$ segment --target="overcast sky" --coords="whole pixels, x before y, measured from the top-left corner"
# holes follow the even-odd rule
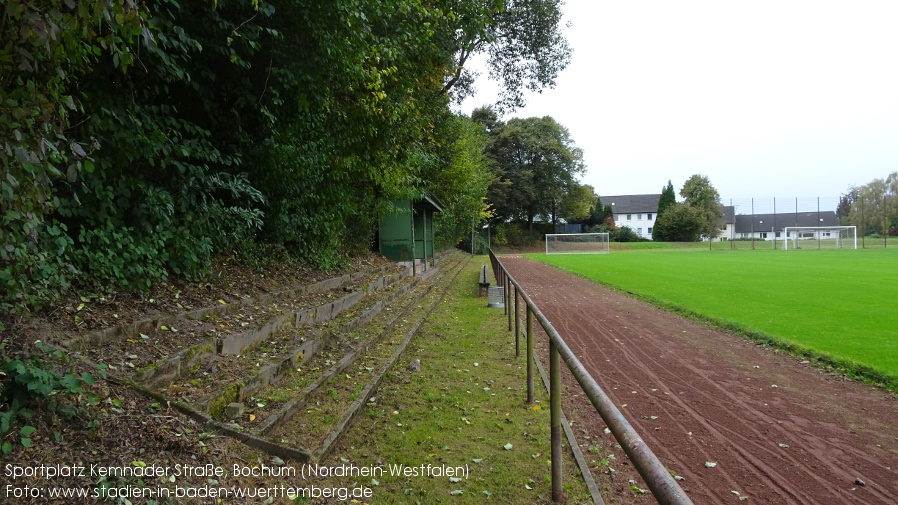
[[[639,1],[567,0],[563,8],[566,20],[573,24],[565,30],[574,54],[570,66],[559,76],[556,87],[528,97],[528,106],[505,118],[551,116],[568,128],[576,145],[583,149],[587,172],[581,181],[595,187],[599,195],[658,193],[670,179],[677,191],[691,174],[706,174],[724,199],[757,197],[838,197],[852,186],[864,184],[898,170],[898,1],[760,0],[747,1],[711,0],[643,0]],[[478,82],[478,94],[459,108],[464,113],[494,101],[498,87],[484,76]]]

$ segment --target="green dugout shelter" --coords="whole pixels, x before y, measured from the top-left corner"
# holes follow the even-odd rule
[[[422,198],[415,200],[396,200],[392,202],[397,210],[396,214],[385,216],[380,220],[379,229],[379,248],[382,255],[394,261],[401,262],[412,262],[414,272],[416,260],[422,259],[426,271],[428,257],[432,259],[435,253],[433,219],[434,214],[443,210],[443,206],[435,197],[425,194]]]

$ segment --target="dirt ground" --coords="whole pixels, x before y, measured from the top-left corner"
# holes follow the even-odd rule
[[[898,504],[898,396],[812,366],[808,362],[656,308],[557,269],[519,257],[504,256],[500,259],[556,328],[587,369],[667,468],[685,478],[679,483],[696,504],[750,503],[771,504]],[[605,424],[584,397],[570,374],[564,379],[568,393],[563,406],[579,437],[609,442],[612,436],[604,433]],[[654,499],[632,495],[623,500],[653,503]]]

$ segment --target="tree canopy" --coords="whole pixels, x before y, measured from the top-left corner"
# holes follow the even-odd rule
[[[658,208],[655,225],[652,234],[653,240],[662,241],[671,241],[667,234],[665,226],[666,221],[660,217],[676,204],[676,194],[670,179],[667,184],[663,189],[659,199]]]
[[[556,77],[570,62],[571,50],[562,32],[561,11],[562,0],[455,0],[446,8],[453,30],[454,63],[449,70],[444,90],[451,93],[458,102],[473,94],[476,74],[467,66],[473,56],[486,53],[489,76],[500,83],[502,91],[496,107],[501,112],[511,111],[524,105],[524,92],[554,87]]]
[[[653,234],[653,240],[659,240],[675,242],[691,242],[698,241],[705,228],[705,215],[700,208],[695,207],[682,203],[676,203],[657,217]],[[663,230],[663,238],[659,238],[654,235],[659,228]]]
[[[684,198],[684,204],[700,211],[702,218],[701,233],[708,237],[713,238],[720,234],[720,230],[724,225],[723,209],[719,194],[706,175],[695,174],[685,182],[680,190],[680,196]]]
[[[847,217],[848,223],[857,226],[861,233],[865,235],[873,234],[884,235],[898,234],[898,172],[893,172],[884,178],[874,180],[862,186],[852,188],[840,201],[839,210]]]
[[[488,192],[488,200],[492,207],[494,217],[499,221],[518,219],[526,222],[528,229],[532,234],[534,220],[539,216],[556,224],[562,212],[562,203],[579,185],[576,178],[586,170],[582,158],[582,150],[575,145],[567,129],[556,122],[553,118],[547,116],[540,118],[513,118],[503,124],[496,122],[492,127],[486,153],[497,174]],[[479,111],[473,116],[483,118],[491,118],[490,114]]]
[[[470,85],[460,72],[471,54],[487,51],[494,76],[507,84],[506,105],[514,105],[522,90],[550,85],[570,54],[560,34],[558,1],[420,2],[413,0],[220,0],[211,3],[152,0],[141,2],[75,2],[71,0],[7,0],[0,22],[0,161],[4,167],[0,183],[0,282],[4,287],[2,309],[7,316],[47,302],[72,282],[100,282],[106,289],[144,287],[173,273],[191,278],[205,274],[215,254],[257,255],[274,248],[320,266],[338,266],[350,253],[370,246],[378,217],[389,208],[389,199],[417,197],[427,190],[449,205],[440,229],[444,244],[457,240],[461,222],[485,213],[485,189],[494,176],[478,153],[487,138],[469,119],[450,112],[450,98],[459,98]]]

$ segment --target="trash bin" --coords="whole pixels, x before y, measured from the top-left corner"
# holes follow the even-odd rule
[[[488,307],[497,308],[505,308],[505,293],[504,286],[490,286],[487,291],[488,303]]]

